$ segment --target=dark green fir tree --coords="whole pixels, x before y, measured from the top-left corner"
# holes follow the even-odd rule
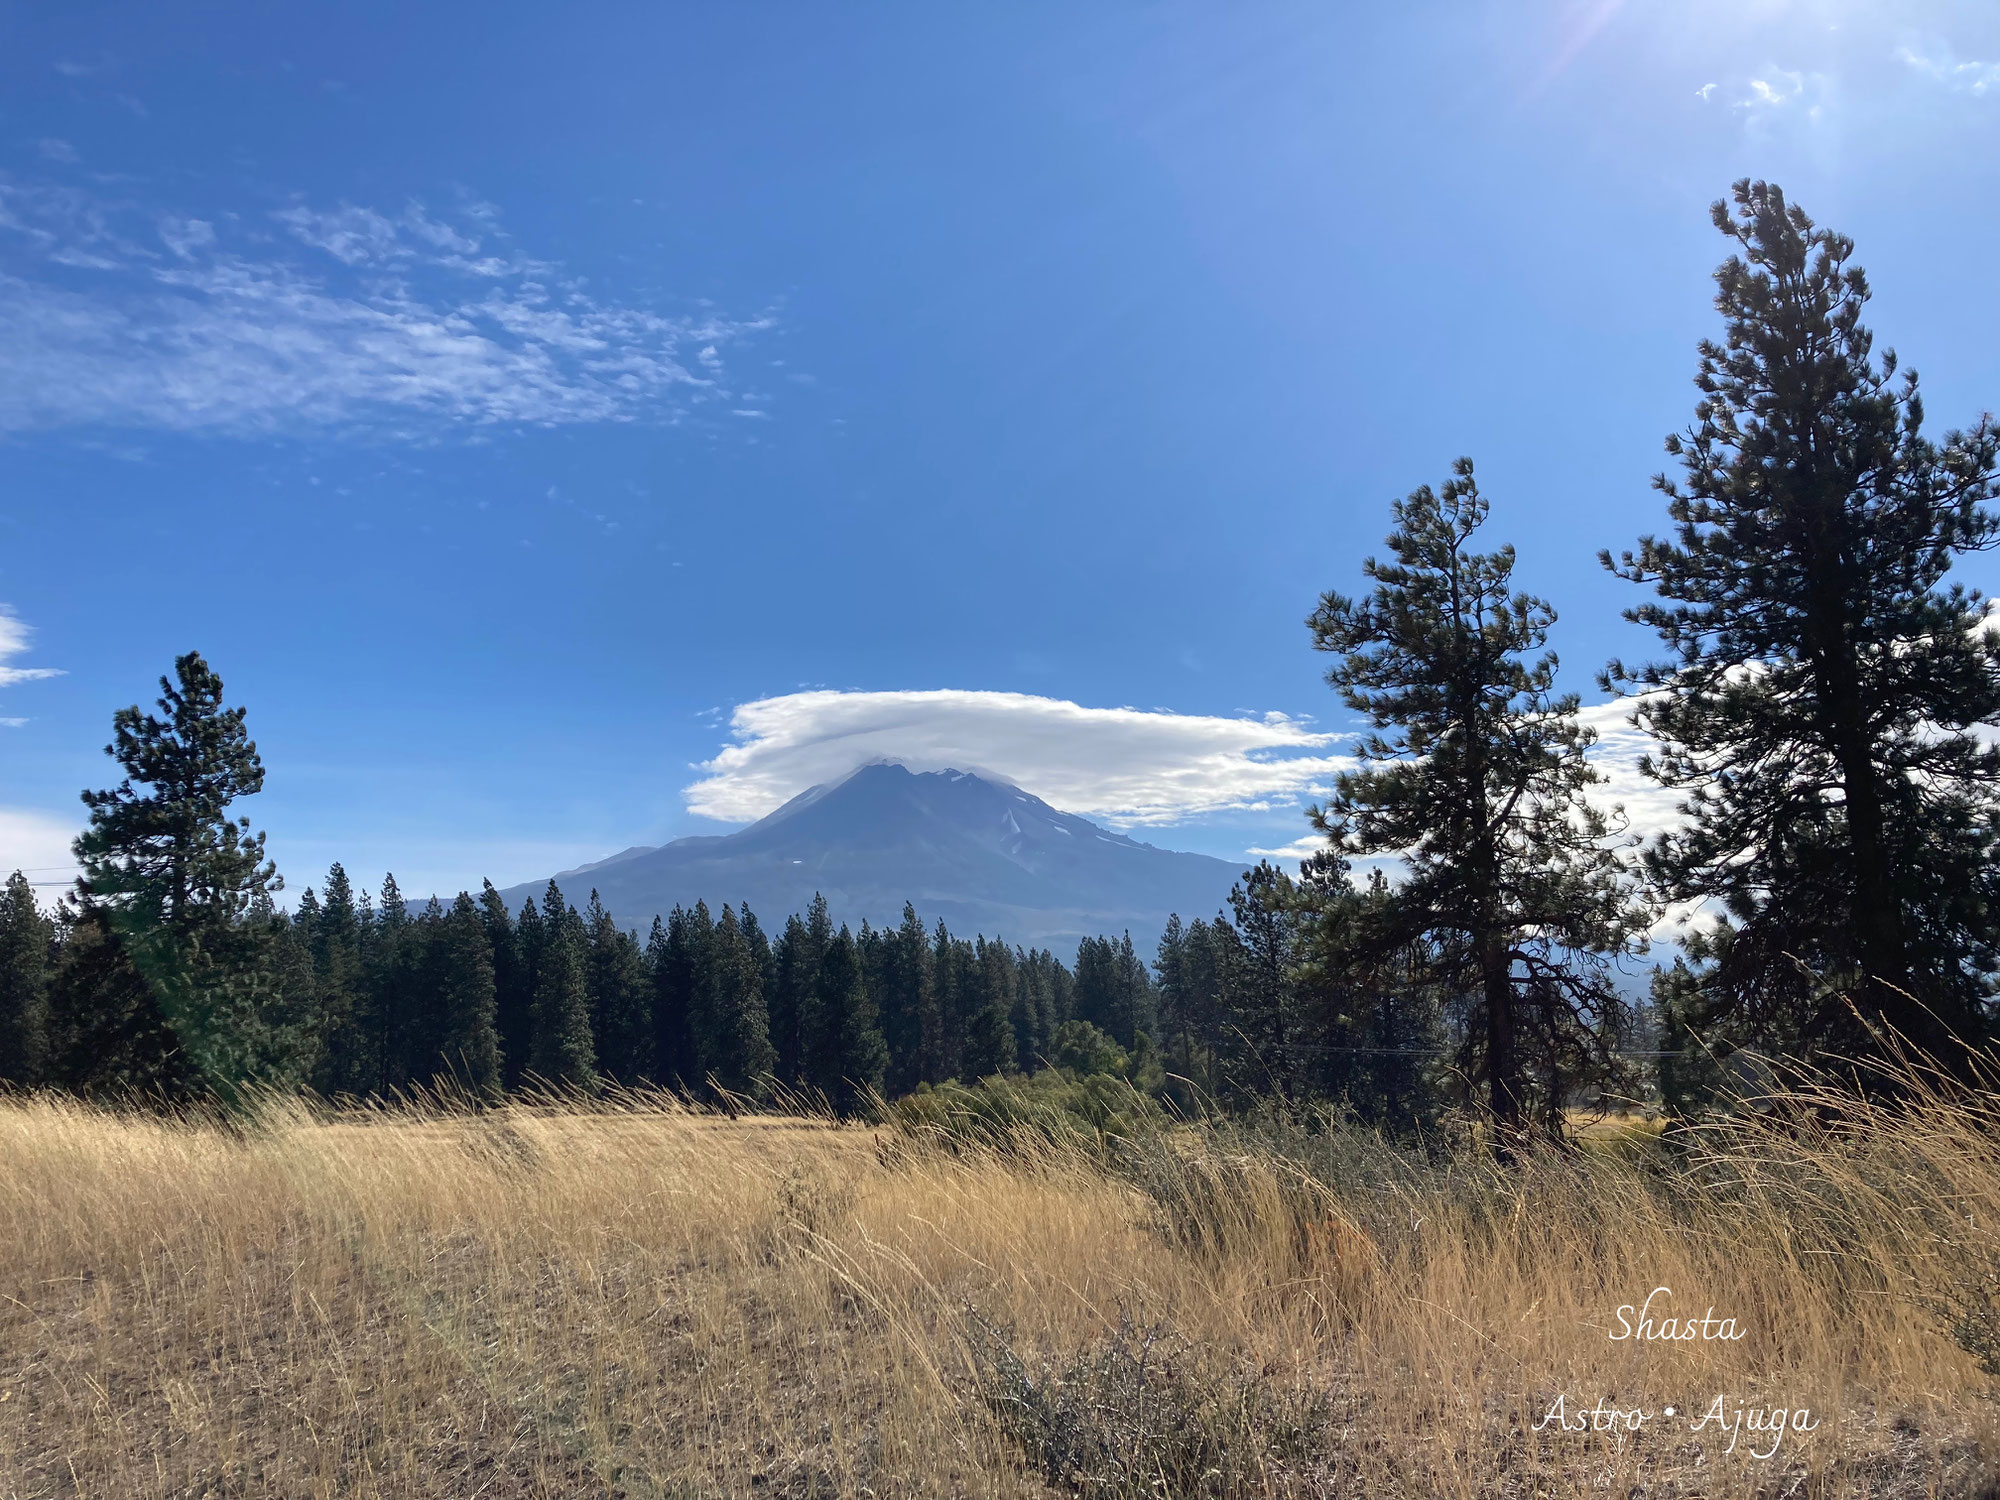
[[[980,934],[971,945],[970,995],[962,1072],[966,1078],[979,1078],[1019,1071],[1018,1048],[1014,1030],[1014,1012],[1018,996],[1018,981],[1006,945],[987,941]]]
[[[584,917],[589,943],[589,985],[592,1029],[600,1073],[618,1083],[633,1085],[652,1078],[654,1041],[653,991],[643,952],[635,936],[620,929],[593,889]]]
[[[478,902],[491,956],[495,991],[495,1027],[503,1087],[516,1087],[532,1050],[533,983],[521,939],[504,900],[490,880],[485,882]]]
[[[693,1029],[704,1080],[734,1096],[760,1092],[769,1083],[776,1056],[769,1039],[767,1008],[762,986],[762,968],[734,910],[726,903],[711,935],[705,985],[700,988]]]
[[[420,959],[420,943],[399,886],[392,872],[385,875],[375,922],[363,929],[365,1018],[372,1054],[373,1089],[380,1091],[403,1090],[413,1081],[413,1058],[429,1049],[413,1028],[419,1024],[421,1008],[415,993]]]
[[[526,899],[516,920],[515,929],[519,980],[525,996],[524,1007],[519,1018],[521,1043],[518,1054],[509,1049],[508,1033],[503,1032],[503,1067],[506,1071],[509,1089],[516,1089],[528,1082],[534,1068],[537,1028],[537,999],[541,963],[545,947],[544,926],[539,908],[533,899]],[[507,1014],[503,1011],[501,1017],[503,1025]]]
[[[477,1100],[497,1099],[505,1084],[497,1031],[497,990],[487,916],[469,894],[462,891],[434,927],[426,923],[429,954],[427,983],[433,1018],[425,1028],[429,1045],[416,1066],[417,1081],[435,1087],[445,1083]]]
[[[1304,1043],[1294,982],[1299,960],[1299,903],[1290,879],[1266,860],[1246,872],[1242,881],[1231,889],[1230,900],[1241,945],[1241,961],[1234,965],[1231,1004],[1234,1035],[1247,1052],[1245,1078],[1259,1091],[1290,1095],[1299,1090]]]
[[[830,940],[820,962],[807,1049],[808,1083],[820,1092],[838,1113],[851,1114],[862,1108],[870,1094],[881,1087],[888,1059],[874,1001],[867,989],[859,945],[844,925]]]
[[[531,1071],[539,1084],[592,1091],[599,1083],[591,1032],[587,972],[588,937],[581,917],[565,900],[555,881],[550,880],[542,901],[535,969],[534,1018]]]
[[[825,898],[816,892],[803,918],[795,914],[787,922],[773,956],[771,983],[767,992],[767,1012],[775,1059],[774,1074],[787,1087],[807,1081],[807,1037],[817,1029],[816,1008],[821,963],[832,939],[832,928]]]
[[[704,1010],[714,952],[714,925],[704,902],[698,901],[691,910],[676,905],[663,931],[648,947],[654,987],[655,1051],[657,1082],[692,1093],[704,1084],[704,1064],[697,1041],[696,1018]]]
[[[310,1086],[319,1073],[323,1010],[321,991],[311,944],[313,926],[319,914],[314,903],[302,897],[298,916],[287,915],[266,897],[259,901],[250,920],[260,928],[267,996],[259,1019],[266,1061],[260,1081],[275,1090],[293,1091]]]
[[[364,1013],[360,928],[351,882],[341,863],[330,868],[309,937],[319,987],[320,1041],[314,1082],[320,1092],[330,1097],[367,1094],[375,1085],[371,1063],[374,1053]]]
[[[944,1041],[942,1020],[933,975],[933,952],[924,927],[912,903],[905,902],[899,927],[884,935],[880,1009],[885,1038],[891,1057],[885,1083],[893,1093],[908,1093],[920,1082],[940,1083],[950,1076],[943,1064]]]
[[[28,1087],[43,1081],[47,1065],[49,968],[55,936],[54,925],[40,909],[33,890],[24,873],[16,870],[0,891],[0,1086]]]

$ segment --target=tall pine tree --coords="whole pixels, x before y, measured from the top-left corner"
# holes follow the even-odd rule
[[[1271,1091],[1290,1095],[1298,1086],[1301,1037],[1295,988],[1298,901],[1290,880],[1267,861],[1260,861],[1229,894],[1236,928],[1242,942],[1242,961],[1236,967],[1232,997],[1235,1029],[1250,1055],[1259,1085]]]
[[[2000,437],[1989,418],[1938,443],[1926,437],[1915,374],[1898,380],[1894,354],[1876,360],[1861,314],[1870,293],[1848,238],[1817,226],[1773,185],[1741,181],[1712,217],[1737,248],[1715,275],[1726,337],[1701,344],[1694,425],[1667,442],[1682,475],[1657,477],[1675,531],[1605,564],[1660,597],[1627,613],[1660,633],[1668,659],[1636,670],[1612,662],[1607,682],[1638,691],[1636,717],[1663,745],[1646,768],[1685,797],[1686,822],[1647,849],[1646,868],[1669,899],[1719,903],[1724,915],[1689,946],[1701,967],[1681,989],[1703,1024],[1782,1048],[1853,1050],[1881,1045],[1886,1027],[1950,1063],[1965,1060],[1957,1041],[1985,1039],[2000,936],[2000,748],[1974,731],[2000,720],[2000,633],[1985,626],[1981,599],[1946,577],[1957,557],[2000,540],[2000,523],[1991,512]]]
[[[1445,990],[1473,997],[1462,1067],[1485,1084],[1497,1151],[1509,1154],[1531,1117],[1559,1128],[1564,1094],[1579,1083],[1579,1057],[1608,1075],[1625,1010],[1605,960],[1636,940],[1642,921],[1625,894],[1605,818],[1586,797],[1597,776],[1584,757],[1592,736],[1576,721],[1577,698],[1554,693],[1556,656],[1542,650],[1555,615],[1544,601],[1512,590],[1513,549],[1478,554],[1471,542],[1488,514],[1467,458],[1440,489],[1420,488],[1394,506],[1393,561],[1363,564],[1376,588],[1363,602],[1329,591],[1309,621],[1316,648],[1337,655],[1327,679],[1376,729],[1359,747],[1366,768],[1340,776],[1332,804],[1314,817],[1341,856],[1402,854],[1409,872],[1359,961],[1426,943]]]
[[[975,1079],[982,1075],[967,1068],[967,1054],[972,1019],[978,1008],[975,956],[972,943],[952,937],[942,920],[937,921],[932,941],[932,980],[939,1020],[939,1066],[946,1070],[941,1077]]]
[[[118,787],[83,793],[90,824],[77,841],[79,926],[94,929],[88,948],[93,964],[130,965],[140,983],[104,970],[101,990],[71,982],[65,989],[72,1037],[115,1033],[131,1046],[158,1047],[152,1055],[122,1050],[116,1077],[101,1076],[86,1048],[70,1051],[72,1074],[78,1081],[170,1093],[189,1089],[229,1096],[269,1071],[270,1061],[260,1010],[271,997],[260,926],[248,920],[257,902],[283,885],[264,853],[264,836],[228,814],[233,802],[262,790],[264,771],[241,709],[224,706],[222,681],[197,652],[176,658],[174,677],[161,679],[157,715],[132,707],[117,711],[109,754],[125,774]]]
[[[0,890],[0,1085],[26,1086],[42,1082],[47,1063],[49,963],[54,936],[53,924],[40,910],[32,887],[23,873],[17,870]]]
[[[1075,971],[1075,1014],[1112,1037],[1123,1048],[1135,1046],[1138,1033],[1152,1024],[1153,999],[1144,964],[1138,958],[1127,933],[1119,943],[1104,937],[1086,938],[1079,943]]]
[[[905,903],[900,924],[885,946],[882,1021],[891,1056],[886,1082],[893,1092],[908,1092],[921,1082],[941,1083],[951,1076],[944,1063],[945,1043],[942,1014],[934,978],[933,952],[924,927],[912,903]]]
[[[975,1076],[1017,1072],[1020,1067],[1020,1052],[1014,1026],[1018,997],[1018,980],[1008,947],[999,941],[988,942],[981,936],[974,942],[974,980],[977,999],[968,1032],[966,1073]]]
[[[260,1019],[266,1060],[261,1080],[274,1089],[293,1090],[310,1085],[318,1074],[321,1039],[322,996],[311,945],[313,926],[320,914],[308,890],[296,917],[287,915],[265,896],[253,910],[252,922],[262,929],[261,942],[268,993]]]

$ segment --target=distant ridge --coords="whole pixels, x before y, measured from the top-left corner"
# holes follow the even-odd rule
[[[687,837],[659,847],[635,847],[555,876],[570,900],[580,905],[593,887],[621,925],[643,930],[678,904],[749,904],[769,929],[823,892],[836,922],[895,925],[909,900],[927,924],[943,919],[956,935],[983,935],[1067,955],[1081,937],[1130,932],[1143,957],[1151,958],[1169,913],[1211,917],[1224,903],[1241,866],[1207,856],[1158,849],[1059,810],[995,775],[959,770],[915,773],[896,761],[866,764],[839,781],[810,788],[746,829],[728,835]],[[512,908],[544,889],[543,880],[503,891]]]

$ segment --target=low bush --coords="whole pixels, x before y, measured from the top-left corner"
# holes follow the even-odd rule
[[[1053,1146],[1081,1150],[1096,1158],[1114,1154],[1120,1145],[1155,1134],[1174,1122],[1156,1100],[1121,1078],[1101,1073],[1077,1075],[1052,1067],[1029,1077],[995,1075],[971,1085],[953,1083],[924,1087],[884,1108],[889,1120],[909,1143],[956,1152],[970,1148],[1014,1153],[1038,1151]]]
[[[1004,1432],[1049,1483],[1096,1500],[1222,1500],[1324,1489],[1324,1475],[1314,1474],[1328,1456],[1329,1405],[1324,1395],[1280,1387],[1260,1372],[1217,1366],[1215,1357],[1162,1323],[1141,1324],[1127,1312],[1101,1341],[1067,1357],[1022,1353],[1011,1334],[971,1311],[966,1324],[982,1396]]]

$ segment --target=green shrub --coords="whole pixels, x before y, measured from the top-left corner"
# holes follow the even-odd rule
[[[1104,1072],[1073,1076],[1059,1069],[1047,1069],[1030,1077],[995,1075],[972,1085],[923,1086],[886,1108],[891,1122],[907,1140],[952,1150],[974,1147],[1008,1151],[1050,1144],[1079,1149],[1102,1158],[1118,1143],[1155,1133],[1171,1122],[1158,1103],[1123,1079]]]

